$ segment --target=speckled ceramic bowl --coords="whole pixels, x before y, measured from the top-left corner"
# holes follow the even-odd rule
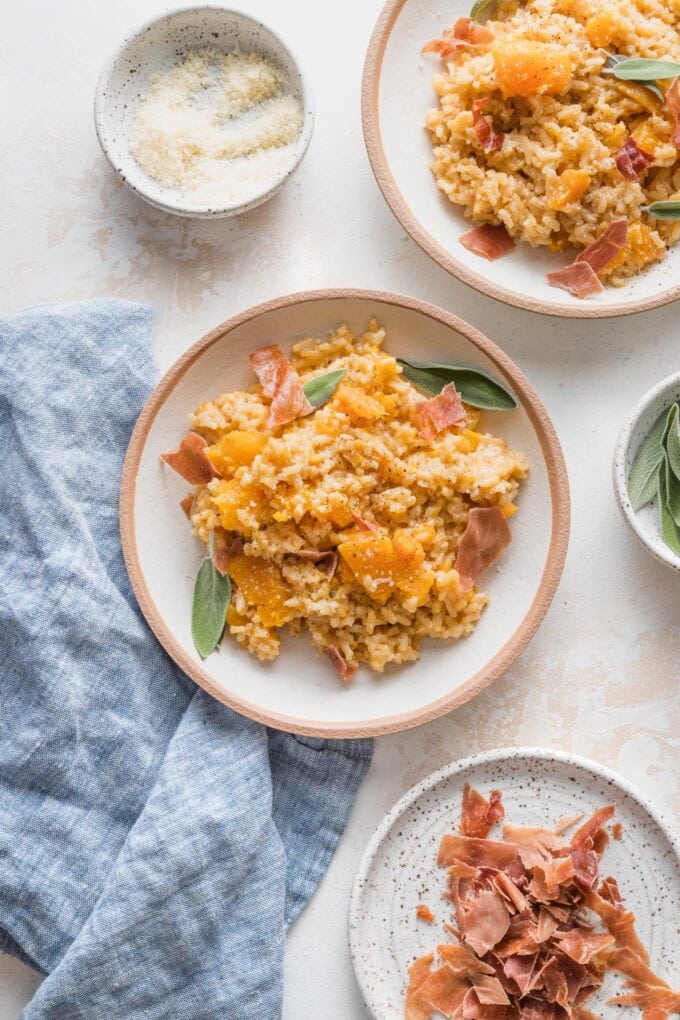
[[[613,462],[613,478],[615,495],[624,518],[643,545],[659,560],[676,571],[680,571],[680,558],[664,542],[660,535],[657,498],[636,513],[631,506],[627,491],[629,472],[638,449],[660,415],[676,401],[680,400],[680,373],[676,373],[664,379],[647,392],[632,409],[619,434],[615,448]]]
[[[314,120],[313,95],[297,60],[275,32],[250,16],[232,9],[212,6],[196,6],[166,13],[147,23],[124,39],[105,66],[99,78],[94,105],[95,125],[102,149],[123,181],[145,200],[162,210],[180,215],[201,218],[215,218],[233,215],[256,207],[271,197],[295,171],[302,159],[310,142]],[[135,108],[153,75],[172,66],[188,51],[208,46],[227,52],[239,48],[245,52],[260,52],[277,64],[286,72],[292,93],[303,105],[303,126],[289,164],[283,172],[242,203],[210,206],[193,204],[176,189],[164,187],[147,175],[132,157],[128,148],[128,138]]]
[[[452,908],[440,897],[445,888],[446,870],[435,864],[440,838],[457,826],[465,781],[487,794],[493,788],[501,789],[508,822],[523,826],[552,826],[559,818],[582,812],[587,815],[607,803],[615,803],[623,831],[621,840],[611,840],[603,856],[606,873],[617,877],[626,906],[635,913],[637,930],[649,951],[651,967],[674,987],[680,982],[680,936],[677,919],[680,908],[680,848],[669,826],[645,798],[623,779],[598,763],[565,752],[530,748],[508,748],[480,754],[452,764],[426,778],[403,797],[382,821],[363,855],[351,897],[349,923],[350,954],[365,1003],[376,1020],[392,1020],[403,1015],[408,966],[418,957],[435,949],[438,943],[452,941],[442,924],[451,918]],[[606,1004],[608,998],[622,990],[623,978],[609,973],[602,989],[588,1006],[607,1020],[623,1016],[619,1007]],[[431,925],[416,919],[417,904],[428,903],[437,918]]]

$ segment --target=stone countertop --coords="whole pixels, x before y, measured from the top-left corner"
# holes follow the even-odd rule
[[[287,945],[285,1019],[361,1020],[367,1016],[354,981],[346,943],[346,916],[350,886],[361,852],[381,816],[411,784],[452,759],[494,747],[517,744],[559,747],[596,758],[638,785],[672,820],[680,819],[679,577],[649,556],[621,521],[612,492],[611,459],[617,431],[630,407],[648,387],[678,368],[678,305],[618,320],[560,320],[505,307],[450,278],[408,239],[382,199],[366,157],[361,132],[359,94],[364,50],[381,5],[380,0],[345,0],[344,4],[252,0],[247,9],[280,31],[303,58],[316,93],[317,121],[311,148],[298,174],[271,202],[234,220],[187,221],[157,212],[126,191],[101,154],[93,128],[92,99],[98,73],[115,40],[165,7],[156,0],[62,0],[57,4],[25,0],[5,11],[0,72],[5,93],[14,99],[4,109],[2,312],[56,300],[114,296],[151,303],[156,310],[156,355],[163,371],[201,334],[241,309],[289,291],[342,285],[390,290],[423,298],[461,315],[497,342],[527,374],[552,415],[565,451],[573,499],[572,538],[563,579],[550,612],[530,646],[503,678],[457,712],[430,725],[377,741],[375,758],[344,839],[321,888],[290,934]],[[0,957],[0,1020],[15,1018],[36,987],[37,977],[15,960]]]

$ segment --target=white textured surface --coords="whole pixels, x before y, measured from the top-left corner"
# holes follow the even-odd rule
[[[156,212],[123,188],[98,148],[92,122],[92,98],[99,69],[113,44],[136,23],[160,11],[158,0],[120,0],[116,3],[26,0],[4,11],[0,90],[13,98],[3,108],[5,155],[0,168],[3,199],[2,311],[15,310],[37,302],[108,295],[152,302],[157,310],[156,351],[163,370],[196,338],[232,313],[274,295],[315,286],[376,287],[416,295],[459,313],[505,348],[539,390],[560,433],[570,474],[573,504],[572,541],[561,589],[538,635],[507,676],[455,714],[429,726],[381,740],[348,830],[319,894],[291,932],[287,947],[285,1019],[366,1020],[347,951],[346,916],[349,891],[360,853],[383,813],[416,781],[453,758],[509,743],[556,746],[586,754],[618,770],[656,801],[671,820],[680,820],[679,577],[647,554],[620,518],[611,487],[611,456],[619,425],[642,392],[677,368],[677,305],[616,322],[559,321],[506,308],[453,281],[410,242],[388,211],[373,180],[363,147],[359,114],[359,85],[364,52],[381,0],[348,0],[343,4],[252,0],[248,9],[279,29],[306,61],[317,100],[317,124],[308,156],[293,180],[267,205],[233,221],[189,222]],[[0,1020],[15,1018],[36,984],[26,969],[4,958],[0,963]]]

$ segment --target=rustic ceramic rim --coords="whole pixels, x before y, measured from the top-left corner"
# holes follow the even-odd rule
[[[489,280],[457,259],[428,232],[418,219],[400,191],[390,170],[383,144],[380,126],[379,95],[380,79],[385,51],[392,31],[402,9],[409,0],[388,0],[381,12],[371,37],[365,59],[361,92],[362,121],[365,143],[374,176],[390,209],[405,230],[424,252],[449,273],[480,292],[512,306],[538,313],[579,319],[617,317],[637,313],[667,304],[680,297],[680,283],[661,293],[624,305],[595,306],[584,301],[577,305],[542,300],[518,294]]]
[[[259,304],[233,317],[198,340],[166,373],[151,394],[134,428],[123,465],[120,494],[120,526],[123,552],[133,590],[149,626],[163,647],[182,670],[213,697],[249,718],[281,730],[304,735],[338,738],[376,736],[406,729],[434,720],[469,700],[503,674],[529,642],[547,612],[560,579],[568,545],[570,517],[570,497],[565,462],[554,427],[538,396],[519,369],[495,344],[457,316],[418,299],[375,290],[351,289],[324,289],[295,293]],[[264,710],[260,707],[221,689],[205,671],[188,657],[165,623],[148,590],[139,559],[136,542],[134,505],[137,473],[146,439],[158,411],[190,367],[209,347],[234,329],[268,312],[297,304],[331,299],[375,301],[417,311],[458,332],[488,357],[511,383],[536,432],[547,467],[552,506],[550,546],[538,591],[524,619],[513,635],[488,663],[457,690],[415,710],[363,723],[311,721]]]
[[[268,201],[297,171],[309,147],[315,124],[315,106],[314,95],[306,72],[297,55],[275,30],[250,13],[235,7],[212,3],[198,3],[176,8],[166,8],[127,33],[106,61],[98,78],[93,107],[96,133],[101,149],[119,178],[140,198],[161,211],[181,217],[195,219],[216,219],[233,217],[252,210]],[[295,158],[287,169],[248,201],[225,206],[213,205],[182,206],[180,202],[164,201],[145,188],[131,181],[118,164],[111,150],[108,121],[105,98],[115,66],[133,42],[145,34],[147,30],[162,22],[190,12],[212,12],[233,15],[258,27],[270,36],[288,56],[299,73],[302,90],[303,125],[296,143]]]
[[[680,843],[671,826],[648,797],[618,773],[592,759],[567,751],[556,749],[518,746],[502,748],[477,753],[450,763],[430,774],[405,792],[382,819],[368,841],[358,866],[351,893],[348,914],[348,937],[349,949],[355,975],[365,1003],[367,1001],[360,968],[357,963],[359,956],[353,940],[353,933],[361,927],[360,904],[363,885],[366,881],[379,847],[398,819],[415,801],[449,777],[480,765],[514,759],[536,759],[540,761],[556,762],[581,768],[607,783],[613,784],[636,802],[649,816],[666,838],[676,857],[680,858]]]
[[[634,405],[619,433],[613,454],[613,480],[615,496],[622,516],[644,548],[659,562],[675,571],[680,573],[680,557],[674,554],[670,548],[666,551],[655,548],[650,542],[647,529],[642,527],[637,513],[633,509],[628,496],[628,474],[626,470],[626,462],[628,451],[636,436],[636,430],[642,416],[659,396],[676,388],[680,382],[680,373],[673,373],[663,379],[647,391]]]

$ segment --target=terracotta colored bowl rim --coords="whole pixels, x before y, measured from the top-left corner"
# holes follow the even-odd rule
[[[165,650],[183,671],[212,696],[241,714],[274,728],[303,735],[340,738],[374,736],[403,730],[434,720],[465,703],[503,674],[529,642],[548,610],[560,579],[567,550],[570,520],[570,498],[565,462],[554,427],[538,396],[519,369],[495,344],[457,316],[418,299],[375,290],[351,289],[324,289],[296,293],[270,300],[244,311],[218,326],[199,340],[167,371],[151,394],[134,428],[123,465],[120,494],[120,527],[123,552],[132,587],[146,621]],[[142,453],[151,427],[160,409],[188,370],[205,351],[236,328],[268,312],[297,304],[328,300],[357,300],[381,302],[421,313],[459,333],[490,359],[510,382],[537,435],[546,464],[552,505],[550,546],[540,584],[529,610],[514,634],[486,665],[456,690],[414,710],[363,722],[312,721],[272,712],[220,688],[202,668],[188,656],[166,624],[149,592],[139,559],[135,534],[135,489]]]
[[[493,282],[460,261],[431,235],[416,216],[399,189],[391,172],[383,144],[380,125],[379,100],[380,79],[386,47],[400,13],[408,0],[387,0],[371,36],[365,60],[361,92],[362,121],[365,144],[374,175],[388,205],[404,229],[426,254],[453,276],[484,294],[510,305],[532,312],[571,318],[600,318],[617,317],[637,313],[667,304],[680,297],[680,283],[672,286],[660,293],[626,304],[599,306],[582,301],[577,305],[548,301],[517,293]]]

